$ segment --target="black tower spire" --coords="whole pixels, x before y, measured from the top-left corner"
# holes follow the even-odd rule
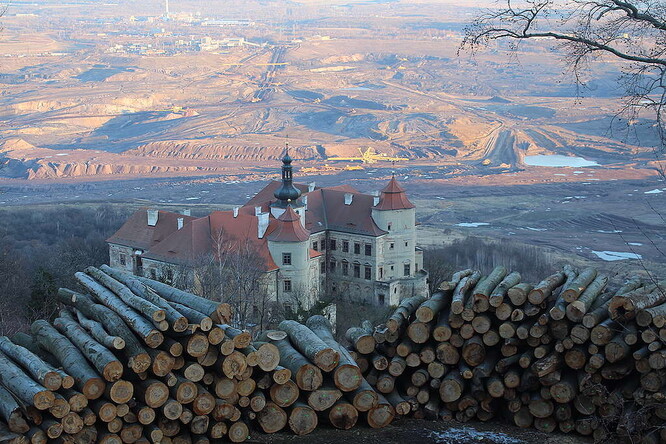
[[[293,174],[292,159],[289,155],[289,146],[287,142],[286,146],[285,155],[282,160],[283,164],[282,169],[282,186],[275,191],[274,195],[281,205],[285,206],[295,201],[300,197],[301,193],[293,184]]]

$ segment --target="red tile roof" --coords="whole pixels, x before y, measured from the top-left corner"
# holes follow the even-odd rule
[[[278,269],[270,254],[265,237],[261,239],[258,238],[258,221],[256,217],[240,214],[235,219],[232,211],[217,211],[208,216],[193,221],[174,233],[157,246],[149,250],[143,257],[170,263],[191,263],[210,254],[218,255],[218,246],[224,250],[231,251],[239,249],[245,243],[255,249],[264,262],[265,271],[269,271]]]
[[[158,220],[155,226],[148,226],[147,208],[143,208],[135,212],[123,225],[118,231],[107,240],[107,242],[130,247],[142,250],[147,250],[156,245],[178,230],[178,219],[183,218],[184,225],[197,218],[176,213],[164,211],[158,211]]]
[[[300,217],[291,206],[288,206],[285,212],[279,217],[275,223],[275,229],[267,236],[269,240],[279,242],[303,242],[309,240],[310,232],[303,227],[300,220]]]
[[[380,201],[374,208],[378,210],[391,210],[410,209],[415,207],[409,200],[406,195],[405,190],[400,186],[395,177],[392,177],[388,184],[381,192]]]
[[[329,230],[364,235],[379,236],[387,233],[377,226],[372,218],[371,210],[373,203],[373,196],[360,193],[350,187],[338,187],[334,188],[324,188],[308,193],[308,209],[306,213],[306,228],[313,233]],[[352,200],[350,205],[345,205],[345,194],[352,194]]]

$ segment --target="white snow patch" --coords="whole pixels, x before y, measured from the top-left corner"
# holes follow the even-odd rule
[[[655,189],[650,191],[644,192],[644,194],[659,194],[663,193],[663,191],[659,189]]]
[[[434,440],[438,444],[466,444],[472,442],[500,444],[520,444],[525,443],[525,441],[514,438],[500,432],[482,432],[469,427],[464,427],[460,428],[451,428],[445,431],[434,431],[430,434],[430,438]]]
[[[642,243],[634,242],[629,242],[628,245],[633,246],[640,246],[644,245]]]
[[[613,231],[605,230],[597,230],[598,233],[611,234],[615,234],[624,232],[621,230],[611,230]]]
[[[487,223],[482,223],[478,222],[480,223],[460,223],[455,225],[461,227],[476,228],[482,226],[487,226],[491,224]]]
[[[69,153],[57,153],[56,156],[65,156],[69,155]]]
[[[201,198],[199,197],[189,197],[184,200],[198,200]]]
[[[630,259],[642,259],[642,256],[638,254],[625,252],[601,251],[593,251],[591,252],[601,259],[605,261],[616,261]]]
[[[547,229],[543,228],[538,228],[528,227],[524,227],[528,230],[533,231],[543,232],[541,231],[547,231]]]
[[[581,168],[595,166],[600,166],[597,162],[588,160],[581,157],[575,157],[560,155],[534,155],[530,156],[525,156],[524,163],[531,166],[554,167],[566,167]]]

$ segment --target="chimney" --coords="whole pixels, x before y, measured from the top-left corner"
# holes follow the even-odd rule
[[[344,196],[344,204],[347,205],[351,205],[352,203],[353,198],[353,194],[351,193],[345,193]]]
[[[308,195],[304,195],[301,199],[304,206],[305,210],[307,210],[308,204]]]
[[[151,209],[147,209],[147,214],[148,226],[152,226],[153,227],[157,225],[159,213],[158,210]]]
[[[373,206],[377,206],[378,205],[380,200],[379,193],[378,191],[374,191],[372,192],[373,198]]]
[[[255,216],[260,216],[262,213],[262,207],[260,206],[256,206],[255,209]]]
[[[308,184],[308,192],[313,192],[315,190],[315,186],[316,186],[315,182],[312,182]]]
[[[178,218],[177,221],[178,230],[182,229],[184,224],[184,218]]]
[[[269,224],[269,214],[271,213],[266,212],[268,213],[260,213],[258,216],[258,238],[261,239],[263,238],[265,234]]]
[[[233,217],[236,218],[238,217],[239,211],[239,207],[234,207],[233,210]]]
[[[186,216],[191,216],[191,210],[189,209],[184,209],[181,211],[181,215],[182,214]]]

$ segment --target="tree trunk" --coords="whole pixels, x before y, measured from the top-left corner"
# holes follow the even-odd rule
[[[64,369],[75,379],[77,386],[88,399],[96,399],[103,395],[105,387],[105,383],[88,363],[86,359],[76,346],[45,321],[40,320],[33,323],[31,327],[31,331],[36,340],[48,351],[54,355],[62,364]]]
[[[49,390],[56,391],[62,387],[63,379],[59,371],[25,348],[15,344],[6,337],[2,336],[0,339],[0,350],[14,361],[22,366],[32,377],[36,381]]]
[[[301,402],[297,402],[290,410],[288,422],[290,428],[296,435],[301,436],[306,435],[312,432],[316,429],[318,422],[317,413],[309,406]]]
[[[302,353],[323,371],[328,372],[332,371],[338,364],[339,358],[339,352],[330,347],[307,327],[295,321],[286,320],[279,323],[279,328],[284,331],[289,335],[290,342]]]
[[[471,275],[463,278],[458,284],[453,292],[451,306],[451,312],[455,314],[462,314],[466,304],[468,296],[468,292],[478,283],[481,277],[481,273],[477,271]]]
[[[498,266],[484,279],[479,282],[475,287],[472,293],[473,301],[473,310],[478,313],[486,311],[490,306],[489,301],[490,296],[507,275],[508,271],[504,266]]]
[[[373,428],[382,428],[388,426],[393,420],[395,416],[395,411],[393,407],[383,396],[378,394],[378,398],[379,400],[377,405],[369,410],[366,417],[369,425]]]
[[[291,371],[292,378],[301,390],[312,391],[320,387],[323,381],[321,370],[316,366],[312,364],[291,345],[287,339],[271,340],[271,343],[277,347],[280,353],[280,365]],[[260,336],[260,340],[264,338],[270,340],[269,332],[265,332]]]
[[[188,324],[188,319],[177,310],[170,305],[167,300],[158,295],[155,291],[140,281],[106,265],[101,265],[100,270],[109,276],[127,286],[132,292],[165,312],[165,319],[176,333],[184,332],[187,328]]]
[[[564,283],[566,278],[564,272],[558,272],[548,277],[535,286],[529,293],[527,298],[529,302],[535,305],[538,305],[547,300],[552,295],[553,291],[559,287]]]
[[[519,307],[526,303],[529,293],[532,291],[533,287],[531,284],[525,283],[519,283],[509,289],[507,292],[509,299],[514,306]]]
[[[21,408],[12,396],[4,387],[0,385],[0,416],[7,424],[10,431],[14,433],[24,434],[30,430],[30,427],[26,421],[21,411]]]
[[[123,365],[108,349],[100,344],[87,334],[85,330],[78,324],[65,318],[56,318],[53,325],[72,342],[104,378],[107,382],[113,382],[119,380],[123,374]]]
[[[281,385],[275,384],[270,388],[270,397],[273,402],[280,407],[285,408],[290,406],[298,400],[300,393],[298,386],[292,381],[287,381],[286,383]]]
[[[79,282],[101,302],[120,316],[135,333],[151,348],[157,348],[163,341],[163,337],[162,333],[155,329],[153,325],[113,293],[84,273],[79,272],[74,275]]]
[[[356,390],[360,386],[362,379],[362,375],[360,369],[346,349],[339,344],[333,337],[329,321],[323,316],[318,315],[310,317],[305,324],[316,335],[329,347],[339,352],[339,364],[335,369],[333,375],[335,385],[344,392],[348,392]]]
[[[566,309],[566,314],[568,319],[573,322],[581,322],[584,316],[597,298],[603,291],[605,289],[608,282],[608,276],[602,275],[598,275],[594,280],[585,290],[578,299],[569,304]]]
[[[521,277],[520,273],[516,272],[512,272],[505,277],[497,286],[492,292],[489,297],[489,303],[491,307],[499,307],[502,303],[507,295],[509,290],[520,283]]]
[[[586,268],[570,283],[566,285],[562,292],[562,297],[566,303],[571,303],[578,299],[579,297],[587,287],[597,277],[597,271],[592,268]]]
[[[425,323],[430,322],[435,319],[439,312],[445,309],[450,305],[452,293],[451,291],[441,291],[432,295],[429,299],[422,303],[416,311],[416,317],[418,321]]]
[[[338,429],[344,430],[348,430],[352,428],[356,425],[358,418],[358,410],[353,405],[341,400],[339,400],[330,410],[328,414],[328,418],[331,425]]]
[[[127,326],[121,317],[112,310],[105,306],[95,303],[90,297],[64,289],[59,289],[57,297],[60,302],[74,307],[88,317],[101,323],[109,333],[122,338],[126,344],[123,351],[129,359],[129,366],[137,373],[145,372],[150,367],[150,358],[141,344],[134,334]]]
[[[265,433],[275,433],[283,429],[287,425],[288,417],[284,410],[272,402],[268,402],[262,411],[257,413],[257,421],[259,425]]]

